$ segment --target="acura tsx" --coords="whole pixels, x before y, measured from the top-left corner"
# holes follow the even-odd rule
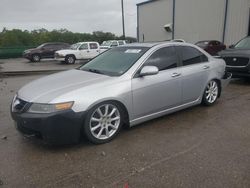
[[[186,108],[203,103],[208,106],[214,104],[220,96],[222,90],[230,81],[231,75],[225,72],[226,66],[224,60],[214,58],[203,50],[196,46],[187,43],[169,42],[161,43],[138,43],[126,45],[111,49],[101,54],[84,65],[76,69],[50,75],[31,82],[20,89],[15,95],[11,105],[11,113],[17,128],[22,134],[40,137],[47,142],[52,144],[73,143],[77,142],[83,136],[93,143],[98,144],[105,143],[113,139],[119,132],[122,126],[133,126],[149,120],[155,118]]]

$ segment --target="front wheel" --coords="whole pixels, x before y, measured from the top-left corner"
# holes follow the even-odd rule
[[[65,62],[68,64],[74,64],[75,62],[75,57],[72,55],[67,56],[65,58]]]
[[[93,143],[96,144],[101,144],[106,143],[112,140],[119,132],[121,128],[123,121],[123,114],[121,109],[118,104],[117,104],[113,102],[105,102],[107,103],[102,103],[93,107],[88,113],[85,122],[83,129],[84,129],[84,133],[88,140]]]
[[[41,58],[39,54],[35,54],[33,55],[32,56],[31,61],[34,62],[40,62]]]
[[[203,95],[203,101],[202,99],[203,104],[209,106],[215,103],[218,98],[220,90],[219,87],[218,82],[214,80],[211,80],[207,85],[205,91]]]

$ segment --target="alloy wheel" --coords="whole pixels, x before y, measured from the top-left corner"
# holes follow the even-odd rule
[[[207,102],[211,104],[215,102],[216,101],[218,97],[219,91],[218,85],[216,81],[213,80],[209,82],[206,88],[205,95]]]
[[[67,59],[67,62],[70,64],[74,64],[75,60],[73,56],[69,56]]]
[[[119,111],[117,107],[111,104],[105,104],[95,109],[90,118],[90,120],[89,125],[91,134],[97,139],[101,140],[105,140],[110,138],[111,137],[118,131],[120,124],[121,120],[121,116]]]

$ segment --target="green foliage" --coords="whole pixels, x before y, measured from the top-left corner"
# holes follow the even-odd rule
[[[22,46],[20,47],[29,46],[37,46],[43,43],[50,42],[65,42],[71,44],[79,42],[88,41],[96,41],[100,43],[101,43],[106,40],[111,40],[122,39],[122,37],[115,36],[115,35],[109,32],[96,31],[91,34],[89,33],[75,33],[71,32],[66,29],[64,29],[49,31],[45,29],[41,29],[30,31],[25,30],[23,31],[18,29],[8,30],[4,28],[2,32],[0,32],[0,47],[17,47]],[[128,37],[129,41],[133,42],[137,40],[131,37]]]

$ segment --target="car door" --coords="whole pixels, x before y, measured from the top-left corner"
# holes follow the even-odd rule
[[[89,51],[90,53],[88,43],[83,43],[79,48],[79,55],[76,56],[78,56],[77,59],[89,59],[90,58]]]
[[[155,75],[142,77],[138,76],[139,74],[132,79],[132,86],[133,106],[134,118],[137,118],[154,113],[170,108],[174,107],[179,105],[181,101],[181,76],[180,71],[178,65],[179,61],[174,47],[164,47],[154,52],[146,61],[143,66],[149,65],[158,67],[159,73]]]
[[[207,56],[197,49],[193,47],[189,46],[176,46],[177,53],[179,54],[181,61],[181,66],[180,71],[182,75],[182,104],[190,103],[191,102],[198,100],[202,93],[207,83],[209,75],[209,71],[211,66],[209,61],[208,60]]]
[[[53,46],[52,44],[48,44],[44,46],[43,46],[41,54],[42,59],[43,58],[50,58],[54,57],[54,53]]]
[[[97,56],[99,54],[100,50],[99,49],[99,45],[96,43],[89,43],[89,58],[93,58]]]

